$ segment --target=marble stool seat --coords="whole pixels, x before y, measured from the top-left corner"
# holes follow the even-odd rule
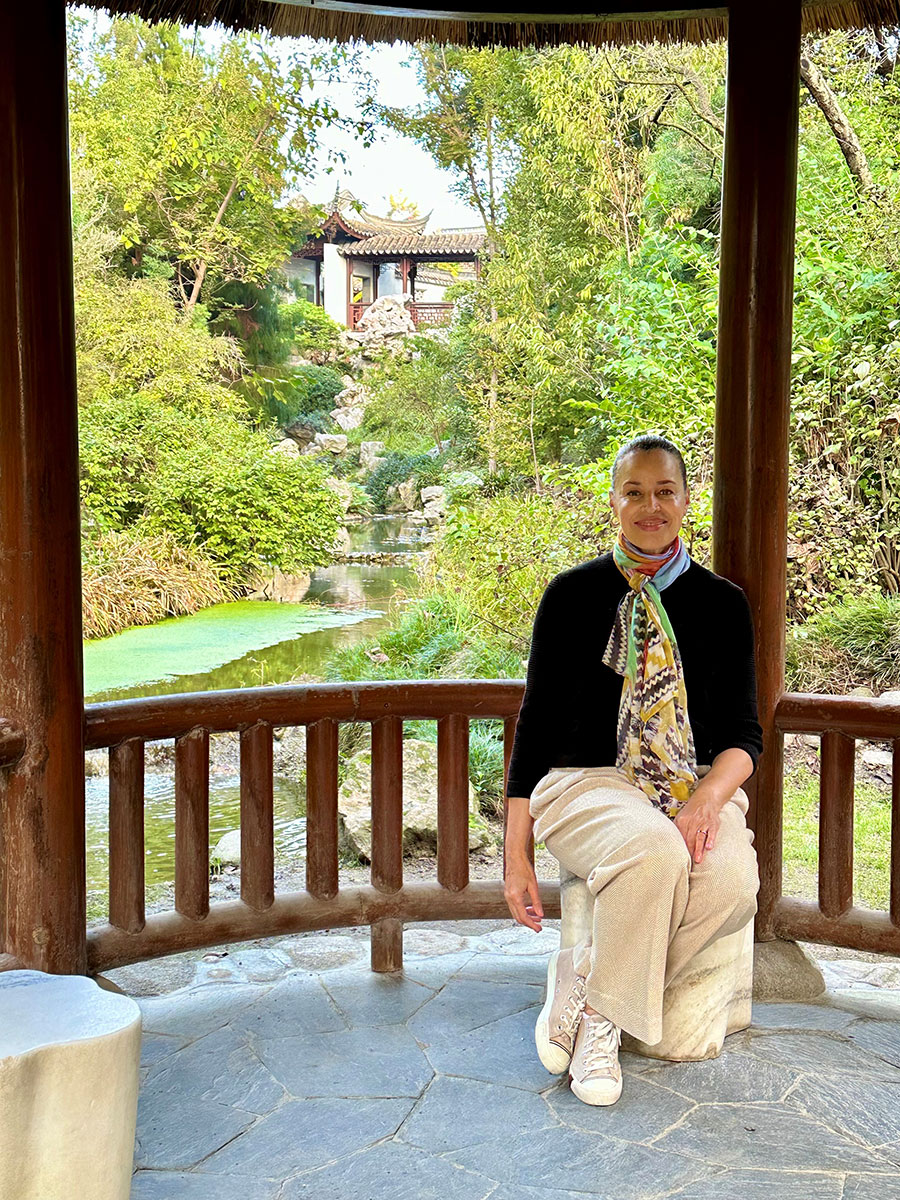
[[[36,971],[17,970],[0,973],[0,1196],[18,1200],[129,1200],[133,1164],[142,1018],[137,1004],[128,997],[101,989],[93,980],[80,976],[55,976]]]
[[[754,921],[752,917],[742,929],[719,938],[693,957],[679,975],[664,991],[661,1040],[651,1046],[623,1031],[621,1044],[623,1049],[654,1058],[685,1061],[715,1058],[720,1054],[726,1035],[750,1027],[753,975]],[[561,911],[561,948],[568,948],[591,935],[594,898],[584,880],[560,867]]]

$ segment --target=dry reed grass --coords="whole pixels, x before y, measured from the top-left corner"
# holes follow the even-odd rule
[[[101,534],[86,545],[82,576],[83,586],[83,628],[86,639],[106,637],[132,626],[150,624],[169,616],[184,615],[233,597],[233,592],[214,562],[199,549],[180,546],[167,534],[139,537],[131,533],[114,531]]]

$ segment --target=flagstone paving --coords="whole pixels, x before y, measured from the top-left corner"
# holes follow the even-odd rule
[[[202,956],[190,983],[164,995],[138,995],[145,1028],[133,1200],[585,1200],[900,1200],[900,991],[890,973],[897,960],[842,972],[840,962],[828,963],[826,995],[815,1003],[755,1004],[751,1029],[730,1036],[718,1060],[674,1064],[622,1052],[624,1093],[613,1107],[587,1107],[539,1064],[532,1039],[550,955],[559,933],[549,922],[540,936],[518,927],[473,923],[446,928],[408,927],[403,974],[380,976],[369,971],[365,931],[329,932]],[[136,967],[109,973],[126,990],[142,991]]]

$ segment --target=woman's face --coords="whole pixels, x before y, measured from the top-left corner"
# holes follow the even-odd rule
[[[646,553],[662,553],[673,543],[680,529],[689,501],[689,490],[684,489],[678,460],[669,452],[664,450],[634,451],[620,462],[614,488],[609,492],[610,504],[627,539]]]

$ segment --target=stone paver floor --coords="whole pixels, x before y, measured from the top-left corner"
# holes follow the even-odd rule
[[[817,1003],[754,1004],[753,1027],[728,1038],[720,1058],[702,1063],[668,1063],[623,1053],[624,1092],[615,1106],[592,1108],[576,1100],[561,1077],[549,1076],[537,1059],[532,1036],[551,950],[558,944],[558,928],[547,922],[541,935],[507,924],[472,923],[447,929],[407,927],[403,975],[372,974],[363,930],[312,935],[201,958],[190,983],[164,995],[140,996],[145,1032],[133,1200],[561,1200],[587,1197],[620,1200],[900,1200],[900,990],[868,970],[844,971],[839,961],[827,964],[828,993]],[[126,989],[135,976],[125,969],[109,974]]]

